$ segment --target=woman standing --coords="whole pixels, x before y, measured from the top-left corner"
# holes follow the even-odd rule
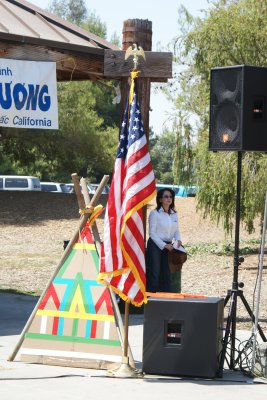
[[[171,292],[171,276],[168,259],[168,253],[174,249],[172,243],[175,239],[178,248],[182,244],[178,224],[178,216],[174,204],[175,193],[172,189],[166,188],[158,191],[156,199],[157,206],[155,210],[151,211],[149,218],[149,237],[147,245],[147,257],[148,261],[147,270],[147,290],[153,292]]]

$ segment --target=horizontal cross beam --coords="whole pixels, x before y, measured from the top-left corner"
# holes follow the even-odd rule
[[[139,78],[150,78],[151,81],[164,82],[168,81],[166,80],[172,77],[172,52],[154,52],[146,51],[145,53],[146,61],[141,57],[138,58],[138,68],[140,72]],[[125,60],[125,51],[118,51],[107,49],[109,50],[105,50],[104,59],[104,78],[117,79],[130,76],[130,72],[133,68],[133,61],[131,57]]]

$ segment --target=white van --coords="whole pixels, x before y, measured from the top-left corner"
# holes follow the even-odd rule
[[[0,190],[21,191],[41,191],[41,187],[39,178],[31,176],[9,175],[0,175]]]

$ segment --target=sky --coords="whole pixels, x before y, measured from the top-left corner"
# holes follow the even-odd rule
[[[166,48],[176,35],[178,30],[178,9],[182,3],[193,16],[201,15],[201,10],[208,9],[208,0],[136,0],[132,1],[120,0],[86,0],[85,2],[89,11],[94,13],[100,17],[101,21],[106,23],[107,29],[107,39],[109,40],[115,31],[121,39],[122,34],[123,22],[128,19],[147,19],[152,21],[152,29],[153,33],[152,40],[152,50],[156,52],[160,42],[160,48]],[[164,126],[169,126],[169,119],[168,115],[172,105],[167,100],[163,94],[155,91],[152,86],[151,95],[151,99],[150,126],[152,126],[155,133],[160,134]],[[41,8],[47,8],[52,0],[27,0]]]

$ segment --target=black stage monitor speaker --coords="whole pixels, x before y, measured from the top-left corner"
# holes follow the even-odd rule
[[[144,308],[143,360],[143,372],[150,374],[200,377],[212,378],[217,375],[218,365],[218,357],[220,353],[222,336],[224,302],[222,298],[196,298],[176,299],[156,298],[150,297]]]
[[[210,120],[209,149],[215,151],[219,150],[224,151],[236,150],[237,151],[267,151],[267,117],[266,113],[267,85],[267,68],[241,65],[237,66],[211,69],[210,102]]]

